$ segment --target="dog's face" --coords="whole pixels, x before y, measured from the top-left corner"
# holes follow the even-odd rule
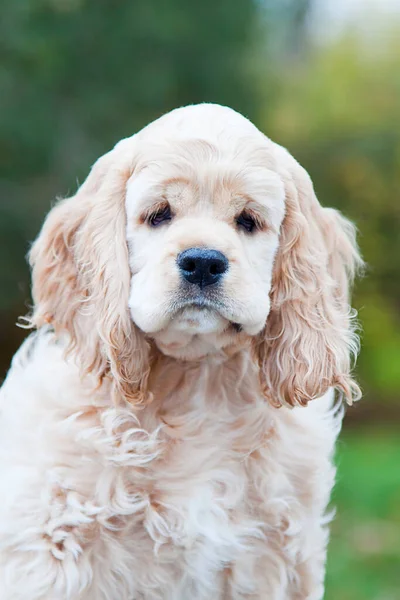
[[[186,359],[197,358],[234,342],[237,337],[254,336],[264,327],[270,307],[269,297],[274,259],[278,245],[279,233],[285,210],[283,183],[277,173],[265,167],[265,148],[256,144],[251,153],[235,148],[225,151],[201,140],[172,141],[164,148],[147,149],[148,159],[144,158],[128,182],[126,195],[127,233],[130,267],[132,275],[129,305],[132,319],[139,328],[154,339],[163,353]]]
[[[347,295],[355,266],[360,263],[352,225],[333,210],[320,207],[309,177],[287,151],[272,142],[245,118],[231,110],[214,104],[182,108],[167,114],[131,138],[121,141],[113,150],[98,160],[77,194],[53,207],[32,250],[34,311],[31,321],[37,327],[50,322],[57,332],[64,332],[83,372],[95,373],[100,381],[111,380],[116,396],[137,404],[149,400],[147,381],[154,359],[154,351],[188,361],[217,353],[227,355],[249,344],[259,366],[260,391],[275,404],[303,405],[326,392],[331,385],[340,388],[349,399],[359,391],[350,374],[350,358],[357,348],[357,339],[352,329]]]

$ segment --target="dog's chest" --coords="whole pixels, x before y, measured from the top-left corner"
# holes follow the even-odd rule
[[[110,498],[101,498],[101,504],[112,508],[112,513],[104,525],[117,528],[115,533],[110,532],[123,560],[119,560],[118,571],[126,573],[126,586],[134,590],[133,598],[196,600],[223,597],[227,575],[235,564],[245,565],[248,593],[252,593],[253,569],[258,557],[265,553],[266,522],[265,507],[265,490],[262,485],[272,453],[270,445],[275,443],[271,410],[262,400],[250,396],[245,387],[224,389],[220,384],[215,386],[216,395],[206,379],[198,378],[190,388],[185,380],[184,396],[173,392],[163,396],[163,402],[154,402],[140,413],[140,422],[121,420],[121,416],[110,414],[111,423],[107,424],[107,430],[121,430],[116,448],[114,444],[108,455],[117,468],[100,472],[96,485],[98,490],[109,490]]]
[[[125,533],[126,549],[134,555],[136,584],[139,590],[158,584],[153,580],[154,574],[169,581],[174,581],[173,585],[192,586],[192,598],[209,598],[213,590],[222,589],[226,570],[250,550],[255,554],[255,549],[265,535],[265,520],[260,509],[262,499],[256,483],[256,471],[263,468],[263,459],[259,451],[265,445],[269,422],[264,407],[253,405],[254,412],[250,407],[231,410],[227,406],[216,408],[212,414],[194,410],[185,413],[179,412],[167,416],[159,437],[158,455],[142,469],[133,469],[129,476],[129,488],[141,497],[134,512],[126,521],[130,524]],[[143,554],[138,556],[133,540],[142,539]],[[195,574],[201,574],[201,580],[196,579]]]
[[[193,551],[199,543],[211,545],[221,560],[230,560],[233,552],[257,526],[257,520],[249,516],[254,510],[255,491],[250,475],[252,459],[224,446],[221,442],[222,435],[215,433],[215,437],[211,436],[204,440],[204,445],[199,441],[174,440],[167,452],[166,458],[153,466],[147,475],[148,487],[147,506],[145,511],[144,526],[155,546],[161,550],[164,545],[173,545],[183,551]]]

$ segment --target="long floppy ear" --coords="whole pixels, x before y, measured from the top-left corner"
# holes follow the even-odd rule
[[[83,374],[92,372],[101,383],[105,377],[110,379],[115,400],[122,398],[134,403],[143,403],[146,398],[146,382],[149,369],[147,344],[131,320],[128,307],[130,276],[126,238],[125,187],[132,170],[131,166],[122,152],[120,143],[115,149],[98,160],[75,196],[62,201],[51,210],[29,255],[32,268],[34,311],[30,320],[33,326],[40,327],[47,323],[53,326],[57,334],[67,333],[68,352],[74,354]],[[132,164],[132,149],[129,153]]]
[[[353,314],[349,305],[349,289],[357,267],[363,265],[356,244],[354,226],[335,210],[321,207],[315,195],[311,181],[305,170],[283,149],[279,149],[279,165],[283,159],[284,166],[281,173],[286,189],[286,212],[281,231],[279,248],[275,262],[271,294],[271,309],[258,351],[261,384],[265,395],[275,405],[306,405],[309,401],[322,395],[331,387],[339,388],[349,403],[360,396],[360,390],[351,375],[352,359],[358,352],[358,340],[353,323]]]

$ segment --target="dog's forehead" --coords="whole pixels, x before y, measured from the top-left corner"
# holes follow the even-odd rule
[[[149,124],[137,133],[118,142],[114,149],[114,154],[130,169],[139,170],[151,161],[165,161],[167,153],[170,159],[174,156],[178,161],[181,148],[196,150],[193,156],[197,162],[210,156],[232,163],[242,161],[242,166],[252,164],[278,171],[278,163],[284,164],[292,159],[289,153],[264,134],[247,118],[230,108],[215,104],[199,104],[179,108],[167,113]]]
[[[283,195],[281,178],[276,171],[274,144],[247,119],[232,109],[214,104],[199,104],[176,109],[154,121],[136,135],[138,154],[135,168],[127,186],[128,213],[148,205],[161,196],[172,204],[176,210],[181,206],[183,210],[209,208],[211,204],[214,210],[225,214],[236,211],[236,201],[243,203],[244,198],[250,198],[262,204],[270,205],[271,210],[281,209]]]
[[[134,135],[121,139],[114,148],[114,155],[120,157],[121,161],[127,164],[127,169],[131,169],[133,163],[137,163],[143,155],[142,148],[163,148],[165,143],[185,143],[191,140],[203,141],[218,148],[220,153],[225,154],[228,159],[231,154],[237,155],[237,149],[243,150],[250,146],[262,151],[263,165],[275,171],[280,164],[286,171],[291,169],[294,165],[299,166],[287,149],[276,143],[263,133],[248,119],[231,108],[211,103],[191,105],[175,109],[165,114],[149,124]]]
[[[263,134],[259,131],[255,125],[242,115],[230,108],[221,105],[204,103],[202,104],[192,105],[176,109],[162,116],[148,125],[138,133],[144,139],[151,139],[157,136],[174,137],[178,139],[195,138],[206,138],[210,140],[217,139],[224,135],[229,137],[255,136],[264,138]]]

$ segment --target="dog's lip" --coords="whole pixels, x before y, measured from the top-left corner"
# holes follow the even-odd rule
[[[173,308],[175,313],[183,309],[188,308],[193,308],[203,310],[212,310],[216,312],[220,313],[223,308],[223,303],[217,300],[208,298],[204,295],[200,295],[196,297],[180,299],[173,302]]]
[[[211,299],[202,295],[195,298],[187,298],[174,303],[174,313],[176,314],[181,311],[186,309],[209,310],[215,311],[222,317],[228,321],[233,330],[237,333],[241,333],[243,330],[243,325],[235,320],[228,318],[224,313],[225,304],[224,303],[215,299]]]

